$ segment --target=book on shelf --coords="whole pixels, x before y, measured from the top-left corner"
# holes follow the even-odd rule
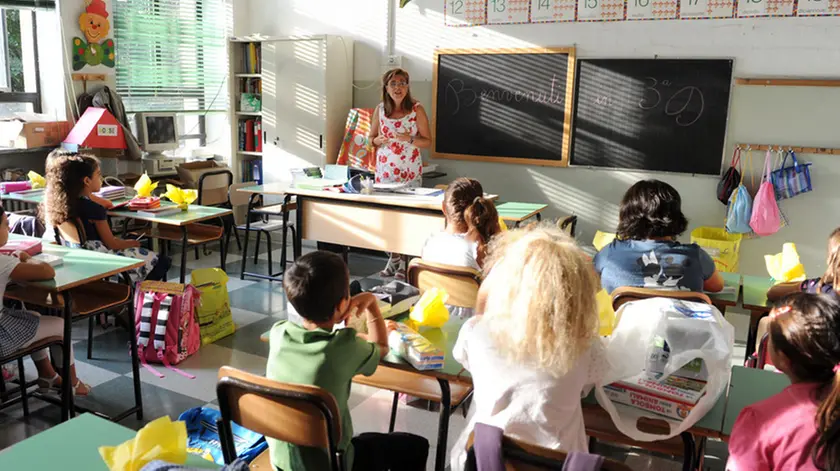
[[[252,152],[254,151],[254,141],[252,137],[254,134],[254,120],[245,120],[245,151]]]
[[[242,70],[246,73],[255,74],[261,72],[261,44],[257,43],[247,43],[243,45],[243,53]]]
[[[174,214],[181,212],[180,208],[176,206],[159,206],[161,207],[139,210],[137,212],[137,216],[144,217],[159,217],[166,216]]]
[[[56,255],[44,253],[40,253],[32,257],[32,258],[41,262],[46,263],[53,267],[59,266],[63,264],[63,257]]]
[[[262,129],[261,120],[255,120],[254,129],[254,143],[255,151],[262,152]]]

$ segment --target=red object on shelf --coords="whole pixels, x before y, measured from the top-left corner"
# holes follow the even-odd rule
[[[76,124],[63,142],[67,144],[71,144],[89,148],[108,149],[126,149],[125,137],[122,127],[115,117],[105,108],[89,107]]]
[[[255,146],[254,145],[253,134],[254,136],[254,120],[247,120],[245,123],[246,127],[245,138],[245,151],[254,151]]]

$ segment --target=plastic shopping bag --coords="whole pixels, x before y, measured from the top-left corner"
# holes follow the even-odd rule
[[[730,372],[734,338],[734,329],[714,306],[669,298],[651,298],[625,304],[619,309],[617,316],[619,320],[607,344],[606,354],[609,365],[608,371],[601,383],[595,387],[597,401],[610,415],[617,428],[630,438],[641,441],[653,441],[665,439],[675,436],[690,428],[713,407],[727,386]],[[649,375],[661,381],[677,372],[682,373],[692,365],[698,364],[702,359],[702,374],[707,380],[705,393],[689,411],[682,420],[670,419],[643,409],[614,403],[604,385],[644,375]],[[664,420],[670,426],[670,433],[661,435],[643,432],[636,427],[639,417],[648,417]],[[650,355],[655,348],[663,343],[667,344],[670,354],[662,356]]]
[[[228,277],[224,271],[218,268],[194,269],[191,275],[191,282],[200,293],[200,302],[196,310],[202,345],[207,345],[234,333],[235,327],[232,317],[227,286]]]
[[[604,289],[601,289],[596,295],[596,300],[599,318],[599,336],[609,336],[613,331],[616,316],[612,304],[612,299],[608,292]]]
[[[222,416],[218,410],[207,407],[195,407],[184,412],[179,416],[178,420],[185,424],[186,435],[185,444],[186,451],[200,456],[219,465],[225,465],[216,421]],[[230,422],[236,450],[236,456],[249,463],[265,450],[268,446],[264,436],[240,426],[236,423]]]
[[[776,282],[787,282],[802,281],[806,279],[806,275],[804,267],[801,263],[796,247],[794,243],[784,243],[782,252],[775,255],[765,255],[765,259],[767,271]]]
[[[776,199],[775,189],[771,181],[771,161],[770,152],[768,149],[765,159],[764,177],[754,201],[752,213],[750,219],[750,226],[755,233],[760,236],[768,236],[774,234],[778,231],[782,224],[778,205]]]
[[[448,298],[448,294],[445,290],[437,288],[431,288],[426,290],[411,311],[409,319],[413,322],[415,326],[440,327],[444,325],[449,319],[449,312],[445,304]]]
[[[732,273],[738,273],[739,269],[739,258],[742,235],[728,233],[725,228],[711,227],[698,227],[691,232],[691,242],[697,244],[703,249],[713,258],[717,271]]]

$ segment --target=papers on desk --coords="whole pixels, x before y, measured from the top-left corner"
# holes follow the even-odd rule
[[[704,293],[712,295],[733,295],[737,293],[738,289],[738,287],[732,286],[726,286],[720,291],[714,292],[708,291],[704,291]]]
[[[46,263],[53,267],[59,266],[63,264],[63,257],[51,254],[44,253],[40,253],[40,254],[33,256],[32,259],[37,260],[43,263]]]

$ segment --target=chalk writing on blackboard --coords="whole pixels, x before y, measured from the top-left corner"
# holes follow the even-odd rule
[[[543,104],[563,105],[565,96],[557,90],[558,84],[557,76],[553,75],[547,89],[542,91],[532,90],[514,90],[491,88],[482,88],[479,92],[466,86],[462,79],[451,79],[446,86],[445,103],[448,105],[452,99],[455,107],[451,112],[453,116],[460,111],[462,103],[465,107],[472,106],[478,98],[489,99],[499,103],[523,102],[524,101]]]
[[[705,106],[705,100],[701,90],[694,86],[686,86],[671,95],[665,103],[664,112],[667,116],[675,117],[676,124],[685,127],[690,126],[698,121],[702,116]],[[673,83],[669,80],[664,80],[660,83],[655,77],[647,77],[648,84],[644,89],[643,95],[639,102],[639,107],[644,110],[652,110],[662,103],[663,96],[657,86],[670,87]],[[696,103],[699,108],[690,106]]]

